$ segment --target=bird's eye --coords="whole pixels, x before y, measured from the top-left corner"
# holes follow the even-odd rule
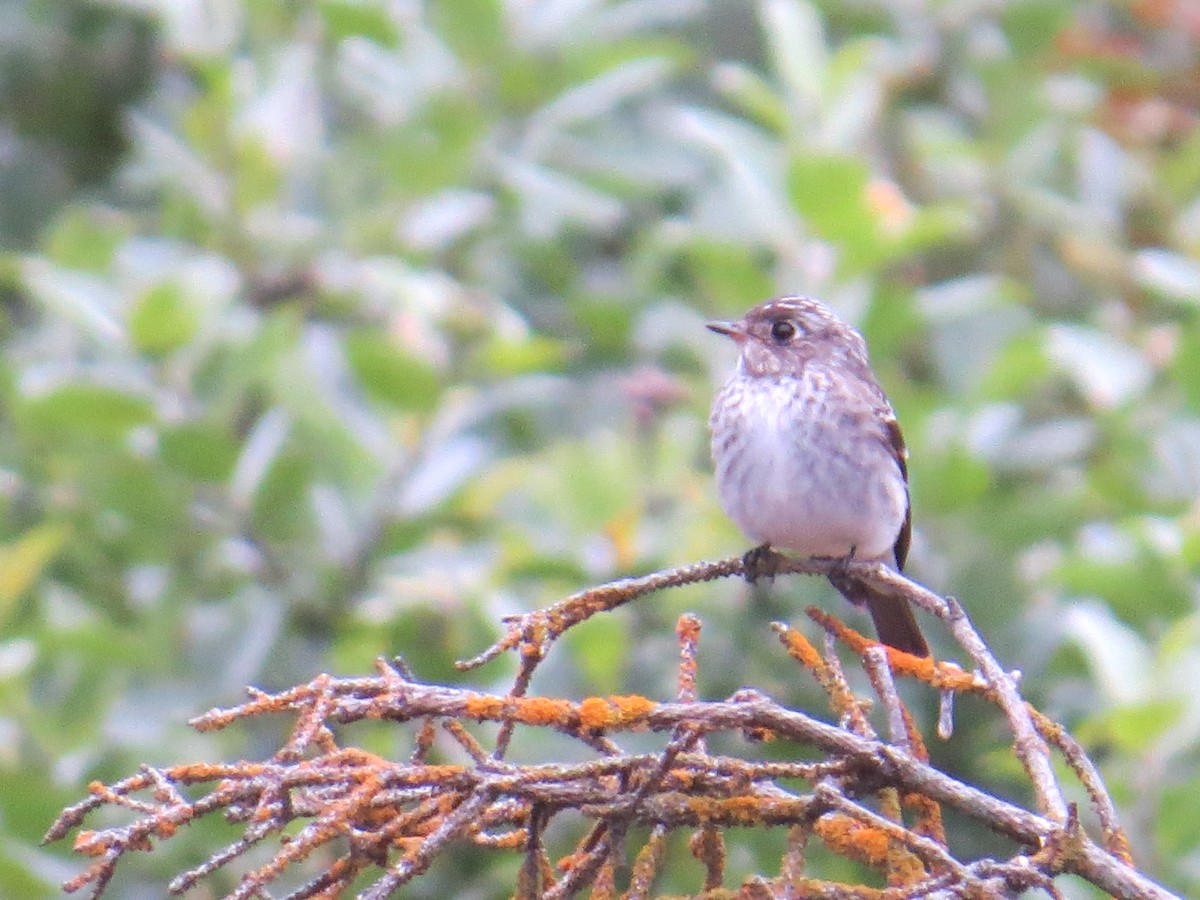
[[[771,330],[771,334],[774,339],[781,343],[788,341],[796,334],[796,327],[789,320],[778,320],[772,324]]]

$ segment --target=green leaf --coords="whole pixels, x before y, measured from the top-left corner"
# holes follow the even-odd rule
[[[86,208],[71,208],[66,211],[49,234],[45,254],[59,265],[70,268],[97,272],[107,270],[124,235],[112,226],[111,218],[102,222],[98,216]]]
[[[853,270],[865,264],[878,252],[875,219],[868,205],[866,193],[870,175],[860,158],[833,154],[810,154],[793,159],[788,176],[789,195],[793,205],[817,235],[827,240],[841,244],[845,255],[844,266]]]
[[[1190,609],[1190,584],[1171,564],[1144,548],[1138,548],[1135,557],[1129,561],[1111,562],[1075,556],[1070,557],[1059,566],[1055,574],[1066,591],[1073,594],[1100,596],[1122,618],[1135,624],[1144,623],[1162,617],[1175,618]]]
[[[199,315],[186,301],[179,285],[172,283],[164,283],[151,288],[140,300],[131,313],[129,324],[130,333],[136,347],[143,352],[153,355],[165,355],[187,344],[196,334],[199,324]]]
[[[498,338],[490,341],[482,348],[478,360],[482,367],[482,372],[488,376],[510,376],[524,373],[560,370],[567,356],[565,348],[560,342],[542,336],[534,335],[522,340],[506,340]]]
[[[773,86],[750,66],[729,62],[719,64],[714,71],[714,88],[729,102],[740,109],[749,118],[754,119],[774,132],[785,133],[789,122],[789,113],[786,105]]]
[[[1200,843],[1200,832],[1196,828],[1196,812],[1200,807],[1200,775],[1193,775],[1181,783],[1171,784],[1165,790],[1161,807],[1155,818],[1156,835],[1159,842],[1159,852],[1170,858],[1182,860],[1193,856]]]
[[[1141,755],[1150,750],[1158,739],[1178,721],[1185,708],[1183,702],[1176,700],[1168,701],[1164,700],[1128,705],[1115,708],[1091,722],[1085,730],[1091,742],[1100,736],[1116,744],[1122,752],[1132,755]]]
[[[1181,333],[1172,363],[1172,373],[1176,382],[1194,411],[1200,411],[1200,331],[1194,325]]]
[[[1063,29],[1069,25],[1072,15],[1071,7],[1056,0],[1024,0],[1006,5],[999,12],[1000,22],[1011,44],[1012,51],[1018,59],[1048,52],[1052,53],[1055,40],[1060,37]]]
[[[624,682],[624,667],[629,655],[630,639],[628,621],[617,616],[595,616],[584,628],[574,629],[568,633],[567,638],[571,658],[577,661],[589,690],[598,694],[616,693]]]
[[[47,524],[32,528],[14,541],[0,546],[0,621],[3,621],[11,607],[42,574],[58,553],[72,530],[66,524]]]
[[[999,400],[1007,400],[1032,394],[1040,383],[1044,382],[1052,371],[1045,350],[1045,343],[1040,333],[1030,333],[1014,339],[1000,352],[984,377],[981,386],[983,397]]]
[[[1159,179],[1166,189],[1172,192],[1182,202],[1186,202],[1200,187],[1200,129],[1191,129],[1179,138],[1179,143],[1169,149],[1161,162],[1159,173]]]
[[[114,440],[124,437],[132,428],[153,421],[153,406],[149,401],[115,389],[86,384],[67,384],[47,394],[27,401],[18,410],[18,419],[26,428],[55,437],[88,437],[106,440]]]
[[[254,495],[253,523],[255,529],[271,540],[288,541],[299,541],[312,525],[312,511],[308,499],[308,492],[314,480],[315,461],[298,453],[284,453],[274,460]]]
[[[219,425],[191,423],[164,430],[159,436],[159,447],[161,458],[164,464],[184,474],[201,480],[213,482],[225,480],[232,471],[238,457],[239,450],[236,441]]]
[[[914,505],[921,513],[950,511],[958,509],[968,509],[985,495],[992,479],[986,464],[972,456],[964,447],[952,447],[939,457],[923,457],[914,475],[914,492],[919,496]]]
[[[549,460],[539,463],[533,476],[536,483],[530,486],[540,497],[548,509],[555,509],[570,519],[581,532],[600,530],[634,508],[637,502],[637,489],[634,477],[640,464],[632,445],[611,440],[564,444],[555,448]],[[569,505],[561,510],[565,501]]]
[[[694,284],[689,293],[698,293],[706,308],[739,316],[746,310],[776,292],[772,277],[770,260],[757,248],[732,243],[709,240],[697,240],[688,244],[684,252],[686,262]]]
[[[261,141],[256,139],[248,139],[241,142],[237,149],[234,190],[236,206],[239,210],[248,211],[275,200],[283,184],[283,174],[280,167]]]
[[[377,331],[363,329],[349,334],[346,340],[347,358],[361,385],[370,396],[395,408],[418,413],[428,413],[436,407],[440,392],[438,373],[428,363],[406,353]]]
[[[374,161],[378,163],[381,175],[396,190],[407,196],[423,196],[447,187],[457,187],[470,182],[484,128],[488,121],[476,106],[456,96],[438,95],[429,101],[413,118],[409,126],[392,132],[387,141],[373,147]]]
[[[499,0],[436,0],[428,5],[427,14],[441,36],[445,38],[459,57],[479,63],[494,63],[509,54],[504,54],[506,32],[503,5]]]
[[[318,7],[325,24],[325,38],[332,42],[339,42],[350,37],[361,37],[390,47],[397,42],[398,35],[391,17],[383,4],[353,0],[322,0]]]

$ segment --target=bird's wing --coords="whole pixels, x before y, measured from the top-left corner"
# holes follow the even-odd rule
[[[888,416],[885,420],[885,426],[888,443],[904,479],[906,487],[908,482],[907,457],[907,450],[899,424],[888,405]],[[911,540],[911,526],[912,512],[911,501],[906,504],[905,520],[894,545],[897,569],[902,570],[905,564]]]

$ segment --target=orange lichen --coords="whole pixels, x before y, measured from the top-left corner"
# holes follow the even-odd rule
[[[811,878],[799,878],[792,886],[792,896],[808,898],[855,898],[855,900],[883,900],[885,892],[875,888]]]
[[[77,852],[92,856],[98,856],[107,852],[107,845],[102,841],[97,839],[97,833],[93,830],[81,830],[76,837],[72,848]]]
[[[178,824],[168,820],[164,820],[156,823],[154,830],[156,836],[166,839],[171,837],[178,831]]]
[[[824,667],[824,662],[819,652],[802,632],[790,628],[780,634],[789,655],[806,668],[814,671]]]
[[[502,718],[506,702],[504,698],[474,694],[465,698],[464,707],[464,713],[467,718],[478,721],[495,721]]]
[[[761,820],[759,807],[754,799],[745,797],[723,798],[692,797],[687,800],[688,809],[694,815],[697,822],[703,825],[708,825],[726,822],[737,825],[750,825]]]
[[[834,813],[821,817],[814,826],[814,831],[831,850],[875,868],[883,868],[888,860],[888,853],[891,840],[884,831],[845,815]]]
[[[915,821],[911,829],[917,834],[929,838],[943,845],[947,844],[940,806],[937,802],[920,794],[910,792],[903,796],[904,805],[915,812]]]
[[[873,640],[850,628],[833,616],[815,607],[808,607],[807,614],[823,628],[834,635],[860,657],[873,647],[882,647],[886,650],[889,664],[893,672],[928,682],[932,680],[935,669],[935,663],[931,657],[922,657],[913,655]]]
[[[897,843],[893,843],[888,857],[887,878],[889,886],[896,887],[908,887],[919,883],[925,880],[929,873],[918,857]]]
[[[516,716],[522,723],[533,726],[543,726],[562,725],[569,721],[572,711],[572,706],[568,701],[549,698],[522,698],[518,703]]]
[[[578,704],[578,714],[581,726],[586,729],[601,730],[619,727],[626,728],[643,720],[652,712],[657,704],[639,695],[624,696],[594,697],[586,698]]]

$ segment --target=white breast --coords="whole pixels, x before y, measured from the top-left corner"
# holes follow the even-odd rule
[[[713,451],[719,495],[724,509],[750,539],[807,556],[845,556],[854,550],[856,557],[892,559],[893,546],[905,520],[908,506],[907,486],[876,410],[847,407],[843,396],[830,403],[828,379],[821,370],[809,370],[801,377],[765,378],[733,377],[718,397],[713,410]]]

